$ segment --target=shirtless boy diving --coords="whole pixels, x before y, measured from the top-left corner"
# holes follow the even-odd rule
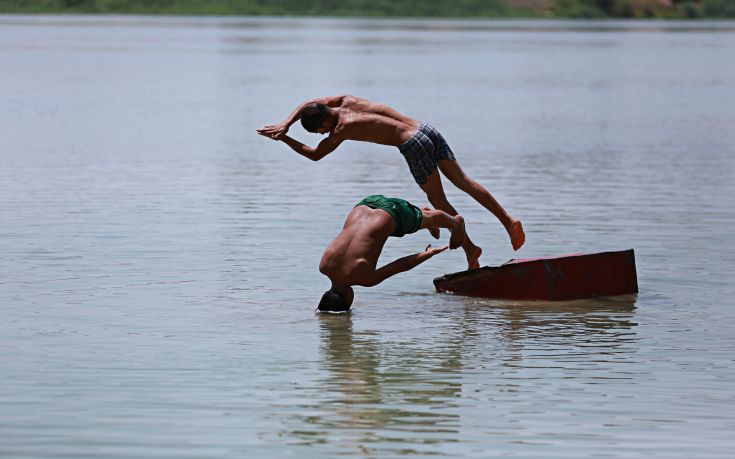
[[[320,271],[331,280],[331,287],[323,296],[318,307],[319,311],[338,312],[347,312],[354,299],[353,285],[369,287],[376,285],[391,276],[412,269],[437,254],[449,248],[459,248],[465,238],[464,221],[460,215],[452,216],[440,210],[421,209],[402,199],[373,195],[365,198],[354,207],[348,216],[340,233],[325,250],[319,266]],[[389,236],[399,237],[416,232],[420,229],[428,229],[434,238],[439,238],[439,228],[445,228],[451,231],[449,245],[439,248],[432,248],[430,244],[424,251],[401,258],[379,268],[376,267],[378,259]]]
[[[449,146],[440,133],[433,127],[410,118],[385,105],[348,95],[312,99],[301,104],[280,124],[266,126],[257,130],[259,134],[285,143],[298,153],[316,162],[333,151],[345,140],[363,141],[398,147],[408,164],[414,178],[435,208],[456,217],[457,212],[446,198],[437,169],[457,187],[468,194],[497,217],[509,234],[514,250],[518,250],[525,242],[525,236],[521,222],[510,215],[495,199],[488,190],[471,178],[462,170]],[[309,147],[286,135],[290,126],[299,119],[306,130],[313,133],[330,134],[315,148]],[[479,259],[483,251],[467,235],[461,245],[465,252],[469,269],[480,268]]]

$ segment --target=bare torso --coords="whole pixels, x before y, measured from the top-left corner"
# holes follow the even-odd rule
[[[339,135],[345,139],[370,142],[394,146],[398,146],[410,139],[420,126],[417,121],[398,112],[387,106],[364,99],[349,96],[344,98],[342,104],[337,108],[339,115],[339,120],[331,135]]]
[[[326,249],[321,260],[319,270],[335,283],[346,285],[360,285],[365,279],[367,274],[374,271],[379,257],[386,240],[394,230],[394,222],[392,217],[385,211],[364,206],[359,206],[354,208],[348,216],[341,232]]]

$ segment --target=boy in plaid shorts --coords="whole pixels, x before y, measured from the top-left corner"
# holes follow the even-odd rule
[[[458,213],[446,198],[438,170],[457,187],[468,194],[497,217],[509,234],[514,250],[518,250],[525,242],[525,236],[521,222],[508,214],[487,189],[468,176],[460,167],[447,143],[439,132],[433,127],[410,118],[385,105],[348,95],[312,99],[301,104],[280,124],[265,126],[257,130],[259,134],[285,143],[296,152],[316,162],[333,151],[345,140],[363,141],[398,147],[408,164],[414,179],[426,194],[431,204],[436,208],[454,216]],[[286,135],[290,126],[299,119],[306,130],[310,132],[329,135],[315,148],[309,147]],[[468,269],[478,269],[482,249],[473,243],[467,234],[462,244],[468,263]]]

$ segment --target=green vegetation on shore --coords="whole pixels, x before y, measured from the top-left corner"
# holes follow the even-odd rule
[[[405,17],[461,17],[465,18],[520,17],[599,18],[735,18],[735,0],[29,0],[0,0],[0,13],[68,13],[222,15],[326,16]]]
[[[735,18],[735,1],[731,0],[553,0],[549,2],[551,12],[558,17],[581,18],[650,18],[673,19],[714,18]]]

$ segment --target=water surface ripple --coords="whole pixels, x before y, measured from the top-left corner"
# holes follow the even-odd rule
[[[731,456],[735,423],[732,382],[735,378],[734,235],[735,23],[467,21],[0,16],[0,367],[0,455],[4,457],[306,457],[612,457],[721,458]],[[382,193],[425,204],[399,153],[390,148],[353,142],[316,165],[255,134],[256,127],[282,119],[302,98],[347,92],[386,102],[441,129],[466,171],[489,188],[527,227],[527,245],[515,255],[497,221],[452,186],[446,192],[467,220],[469,233],[485,248],[484,264],[499,264],[510,258],[635,247],[641,292],[638,296],[560,303],[494,301],[435,294],[431,278],[464,268],[461,253],[449,252],[374,289],[359,289],[351,316],[318,316],[312,310],[327,284],[317,269],[319,258],[352,206],[367,194]],[[430,236],[422,234],[389,241],[382,261],[423,249]],[[313,144],[317,139],[295,126],[292,135]]]

